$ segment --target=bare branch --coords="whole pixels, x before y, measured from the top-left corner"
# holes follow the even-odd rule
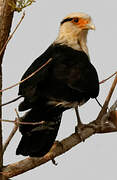
[[[17,120],[20,121],[20,117],[18,112],[16,108],[15,107],[15,111],[17,116]]]
[[[15,134],[18,128],[18,124],[16,123],[15,124],[15,125],[8,138],[5,143],[3,147],[3,155],[5,151],[11,140]],[[18,113],[16,109],[15,110],[17,116],[16,121],[17,122],[19,122],[19,120],[20,118]]]
[[[113,93],[117,83],[117,73],[115,77],[115,78],[109,91],[108,96],[107,96],[102,109],[99,114],[97,120],[97,122],[99,118],[100,120],[105,113],[106,113],[110,99],[111,99]]]
[[[22,97],[23,96],[18,96],[18,97],[8,102],[1,104],[0,103],[0,107],[7,105],[16,101]]]
[[[104,83],[115,75],[117,74],[117,71],[111,75],[107,78],[101,81],[100,80],[100,84],[103,84]]]
[[[22,124],[23,125],[35,125],[33,126],[43,124],[45,123],[45,121],[37,122],[28,122],[18,121],[17,118],[14,120],[12,120],[0,119],[0,121],[11,123],[17,124],[18,125]]]
[[[3,146],[3,155],[5,151],[11,140],[15,134],[18,128],[18,127],[15,123],[14,127],[11,132],[8,138]]]
[[[115,88],[117,84],[117,73],[113,82],[108,95],[106,99],[105,104],[107,104],[107,107],[111,98]]]
[[[5,122],[14,123],[16,122],[13,120],[12,120],[0,119],[1,122]]]

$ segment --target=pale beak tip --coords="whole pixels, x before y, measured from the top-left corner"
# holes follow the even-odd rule
[[[91,22],[86,25],[87,29],[92,30],[96,30],[96,29],[95,25]]]
[[[91,30],[96,30],[96,28],[94,24],[93,23],[90,27]]]

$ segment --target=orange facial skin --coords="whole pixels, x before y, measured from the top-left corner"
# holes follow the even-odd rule
[[[74,17],[72,21],[72,23],[78,25],[81,29],[85,29],[87,24],[91,21],[88,19],[80,18]]]

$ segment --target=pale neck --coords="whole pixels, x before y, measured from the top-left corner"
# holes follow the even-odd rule
[[[66,45],[74,49],[79,51],[83,51],[89,56],[88,48],[86,42],[87,44],[87,35],[88,31],[86,30],[83,31],[78,33],[76,33],[72,34],[72,30],[71,32],[65,32],[67,33],[60,31],[58,36],[56,40],[55,39],[55,43],[57,43],[61,44]]]

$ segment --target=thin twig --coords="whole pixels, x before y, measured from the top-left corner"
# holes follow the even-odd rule
[[[99,118],[100,120],[105,113],[106,113],[110,99],[111,99],[112,95],[117,84],[117,73],[115,77],[115,78],[109,91],[108,96],[107,96],[103,106],[98,116],[97,120],[97,122]]]
[[[0,90],[0,93],[12,88],[19,85],[20,84],[27,80],[33,76],[38,72],[44,67],[51,61],[52,61],[52,58],[49,59],[49,60],[40,67],[35,71],[27,77],[24,79],[13,85],[6,88],[2,90]]]
[[[18,28],[24,18],[25,14],[25,12],[23,12],[23,14],[19,22],[12,33],[8,38],[1,50],[0,52],[0,56],[2,54],[6,47],[8,43],[11,39]]]
[[[12,123],[16,123],[14,122],[16,121],[12,120],[0,119],[0,121],[5,122]]]
[[[20,125],[20,124],[23,125],[35,125],[33,126],[43,124],[45,123],[45,121],[37,122],[28,122],[18,121],[17,119],[15,120],[10,120],[0,119],[0,121],[5,122],[12,123]]]
[[[2,107],[9,104],[14,102],[20,99],[22,96],[18,96],[18,97],[8,102],[1,104],[0,103],[0,107]]]
[[[18,124],[25,125],[35,125],[33,126],[37,125],[40,125],[45,123],[45,121],[37,122],[20,122],[22,121],[18,122]]]
[[[106,99],[104,105],[105,103],[107,107],[111,98],[115,88],[117,84],[117,73],[113,82],[108,95]]]
[[[14,123],[14,127],[11,132],[5,143],[3,147],[3,155],[5,151],[9,144],[11,140],[15,134],[18,128],[18,124],[16,123]],[[15,110],[17,116],[16,121],[13,122],[19,122],[19,120],[20,118],[18,113],[16,109]],[[7,120],[7,122],[8,122],[8,121]]]
[[[17,116],[18,121],[20,121],[20,117],[18,112],[16,108],[15,107],[15,111]]]
[[[99,82],[99,84],[103,84],[104,83],[115,75],[117,74],[117,71],[111,75],[107,78]]]
[[[102,120],[103,122],[106,118],[106,121],[109,117],[112,111],[113,113],[117,107],[117,99],[112,106],[110,108],[108,112],[104,115],[103,116]]]
[[[16,132],[18,128],[18,127],[15,123],[14,127],[11,132],[9,136],[3,146],[3,155],[5,151],[11,140]]]

